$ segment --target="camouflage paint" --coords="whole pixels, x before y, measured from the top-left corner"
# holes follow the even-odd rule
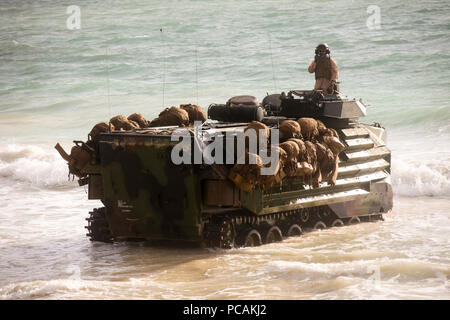
[[[184,165],[175,165],[171,162],[170,153],[173,145],[170,141],[170,137],[159,137],[157,143],[146,143],[146,136],[109,135],[116,140],[106,139],[100,142],[100,155],[104,189],[104,196],[108,205],[107,218],[112,230],[112,235],[118,237],[122,236],[147,239],[151,240],[160,239],[186,240],[199,241],[201,237],[201,205],[200,180],[194,174],[192,166]]]

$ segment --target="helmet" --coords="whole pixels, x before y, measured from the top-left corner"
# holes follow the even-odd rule
[[[316,47],[315,52],[316,56],[319,52],[319,50],[325,50],[326,54],[330,54],[330,51],[328,45],[325,43],[321,43]]]

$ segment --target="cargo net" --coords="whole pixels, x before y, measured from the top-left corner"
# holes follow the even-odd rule
[[[151,121],[146,120],[140,113],[134,113],[127,117],[123,115],[118,115],[110,119],[110,122],[101,122],[95,125],[89,134],[90,140],[97,141],[100,133],[112,131],[137,131],[140,129],[145,129],[157,127],[167,127],[169,126],[184,127],[192,125],[195,121],[199,121],[203,122],[207,120],[205,111],[200,106],[191,104],[183,104],[179,107],[173,106],[169,108],[165,108],[159,115],[159,116]]]
[[[337,177],[339,154],[345,147],[340,141],[337,132],[333,129],[326,127],[322,121],[311,118],[301,118],[297,120],[284,120],[278,127],[280,134],[280,143],[277,148],[279,159],[273,175],[262,175],[261,171],[264,166],[258,154],[251,153],[246,148],[244,164],[235,164],[229,172],[228,177],[239,189],[248,192],[256,188],[267,190],[272,188],[274,184],[282,184],[283,180],[301,179],[304,184],[314,188],[319,187],[321,182],[325,180],[331,185],[335,185]],[[244,130],[255,129],[257,133],[261,129],[265,129],[269,144],[270,129],[262,122],[253,121]],[[268,150],[272,150],[269,145]]]
[[[173,106],[162,111],[156,118],[151,121],[146,120],[140,113],[134,113],[126,117],[122,115],[113,116],[108,122],[100,122],[96,124],[88,134],[88,141],[74,141],[75,145],[72,148],[70,154],[66,153],[58,142],[55,147],[62,157],[68,163],[69,171],[69,175],[75,176],[82,178],[88,175],[83,170],[96,154],[101,133],[120,131],[146,132],[141,129],[148,129],[156,127],[168,127],[172,126],[179,127],[184,127],[192,125],[195,121],[199,121],[203,122],[207,119],[205,111],[198,105],[190,104],[183,104],[178,107]],[[162,128],[156,128],[151,131],[157,134],[171,134],[172,131]]]
[[[109,122],[99,122],[91,131],[90,136],[94,141],[96,136],[97,135],[102,132],[107,132],[111,125],[111,131],[134,131],[137,129],[144,129],[158,127],[165,127],[169,126],[184,127],[192,125],[195,121],[199,121],[203,122],[206,121],[206,113],[200,106],[191,104],[183,104],[179,107],[173,106],[169,108],[165,108],[157,117],[151,121],[146,120],[141,114],[135,113],[129,116],[128,118],[123,115],[119,115],[111,118]]]

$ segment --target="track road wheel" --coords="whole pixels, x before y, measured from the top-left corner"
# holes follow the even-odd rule
[[[322,221],[319,220],[314,226],[315,231],[316,230],[319,230],[326,229],[326,224]]]
[[[336,219],[333,221],[331,226],[334,227],[339,227],[344,226],[344,222],[340,219]]]
[[[310,213],[307,211],[302,211],[301,214],[301,216],[300,216],[303,223],[305,223],[309,220],[310,216]]]
[[[300,236],[303,233],[301,227],[297,224],[292,224],[288,229],[286,233],[286,237]]]
[[[355,216],[351,218],[348,222],[349,225],[353,224],[357,224],[360,223],[360,218],[356,216]]]
[[[282,233],[279,227],[275,226],[270,226],[272,227],[268,228],[264,234],[264,238],[263,239],[265,244],[271,243],[278,242],[282,241]]]
[[[239,246],[248,247],[254,247],[262,245],[262,241],[260,233],[255,229],[248,229],[240,234],[239,238],[238,243]]]

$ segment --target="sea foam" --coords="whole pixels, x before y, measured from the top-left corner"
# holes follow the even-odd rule
[[[76,182],[68,182],[68,170],[66,162],[61,158],[55,149],[51,146],[45,147],[33,145],[21,144],[8,144],[0,147],[0,179],[7,181],[9,185],[15,184],[22,185],[27,185],[35,187],[54,188],[65,186],[77,186]]]
[[[446,160],[396,160],[394,159],[392,163],[392,175],[393,189],[395,194],[405,196],[450,196],[450,159]]]

